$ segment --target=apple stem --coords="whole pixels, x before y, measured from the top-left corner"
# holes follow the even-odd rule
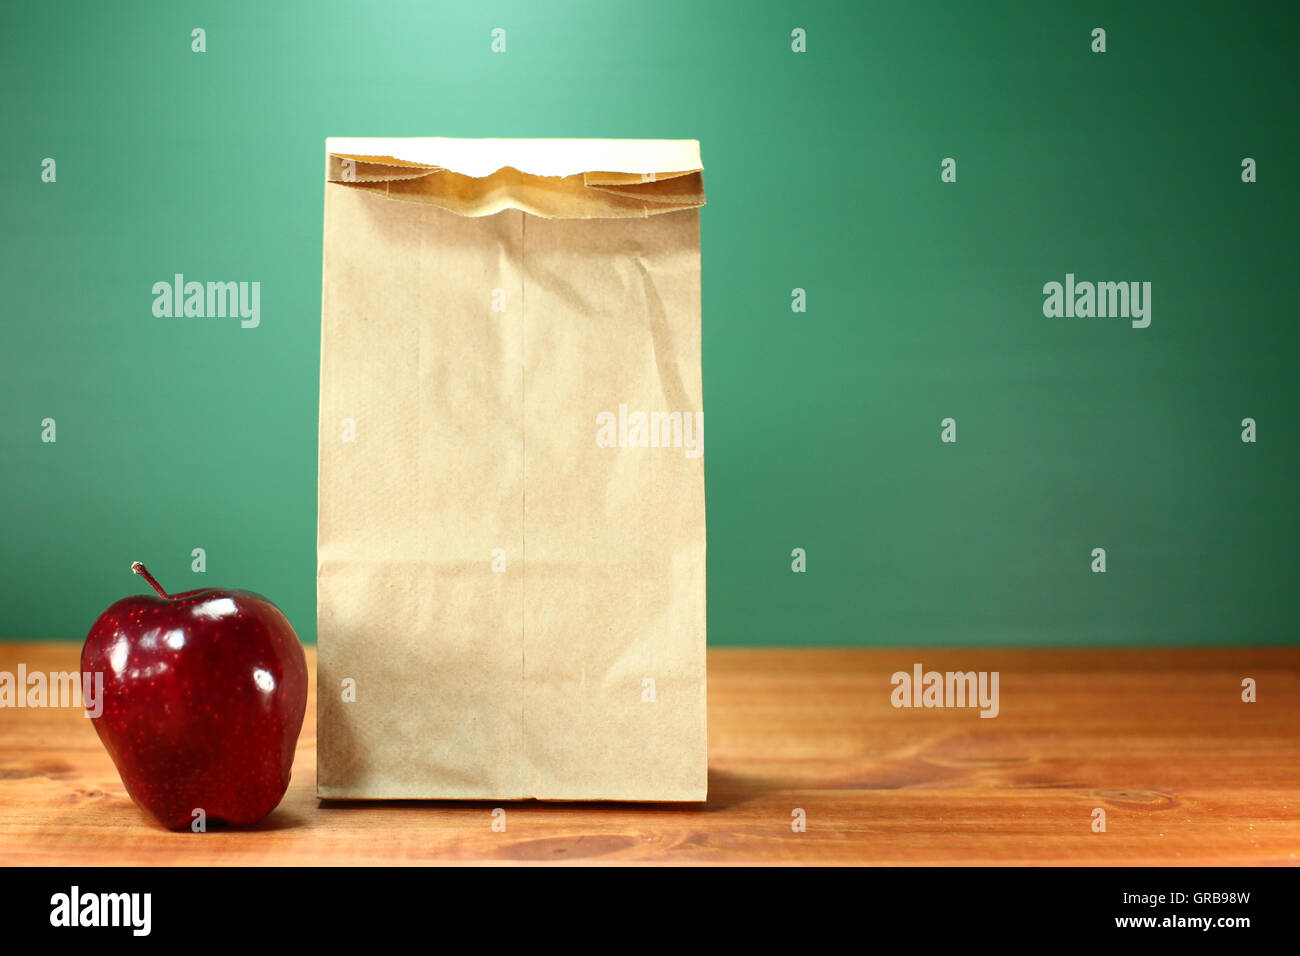
[[[170,597],[162,588],[146,568],[141,562],[136,561],[131,564],[131,570],[145,579],[162,598],[169,599]]]

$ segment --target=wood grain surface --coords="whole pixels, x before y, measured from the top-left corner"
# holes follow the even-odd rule
[[[172,834],[148,822],[130,800],[88,719],[72,709],[0,709],[0,863],[8,865],[123,865],[524,863],[677,864],[1296,864],[1300,859],[1300,649],[1122,650],[904,650],[711,650],[709,656],[710,796],[705,805],[657,805],[506,803],[506,832],[492,831],[492,803],[322,803],[314,797],[316,747],[314,686],[289,792],[278,810],[254,829]],[[986,670],[1000,673],[1000,715],[986,720],[973,709],[894,709],[889,675],[917,663],[929,670]],[[0,643],[0,670],[69,671],[78,668],[78,643]],[[1257,703],[1240,700],[1245,677],[1257,681]],[[1093,809],[1106,811],[1106,832],[1092,832]],[[806,832],[791,828],[796,808],[806,815]]]

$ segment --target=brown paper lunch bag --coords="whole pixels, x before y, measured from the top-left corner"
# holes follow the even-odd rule
[[[318,797],[342,799],[385,798],[700,801],[706,797],[705,514],[701,348],[699,209],[705,202],[697,140],[328,139],[325,189],[318,500]]]

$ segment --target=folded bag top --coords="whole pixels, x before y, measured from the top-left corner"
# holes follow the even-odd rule
[[[381,193],[393,199],[429,203],[466,217],[489,216],[506,209],[516,209],[544,218],[575,219],[638,218],[702,206],[705,202],[698,140],[565,139],[459,139],[432,137],[428,138],[332,138],[327,141],[327,180]]]

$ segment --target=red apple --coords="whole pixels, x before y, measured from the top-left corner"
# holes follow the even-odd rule
[[[277,806],[286,791],[306,705],[307,669],[302,645],[285,615],[264,597],[248,591],[207,588],[168,596],[139,561],[131,569],[145,579],[160,596],[136,595],[111,605],[92,626],[82,651],[82,672],[103,674],[103,712],[92,721],[133,800],[161,824],[172,829],[187,829],[199,818],[242,826],[261,820]]]

